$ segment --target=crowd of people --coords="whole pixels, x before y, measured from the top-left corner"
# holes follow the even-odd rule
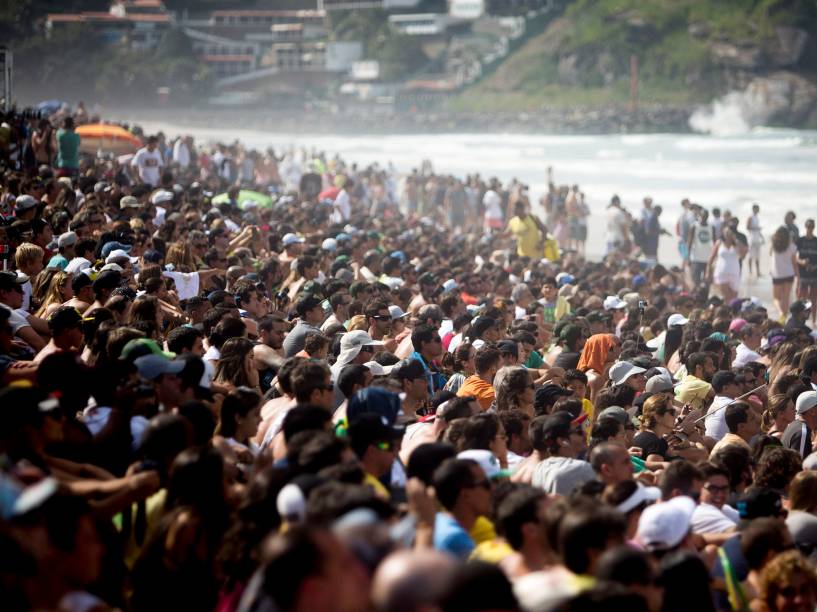
[[[801,238],[791,216],[772,238],[774,286],[789,288],[798,275],[800,299],[789,305],[782,289],[774,295],[779,321],[759,299],[737,296],[732,267],[759,261],[754,238],[744,244],[731,218],[711,222],[705,208],[688,202],[678,231],[685,266],[672,269],[657,263],[660,209],[647,200],[640,224],[613,198],[607,217],[607,255],[599,262],[584,258],[588,210],[578,186],[549,186],[540,220],[522,182],[435,174],[429,163],[400,178],[389,165],[364,167],[318,151],[248,151],[240,143],[207,145],[131,130],[145,145],[130,156],[85,153],[74,125],[92,119],[83,113],[9,113],[0,124],[0,258],[0,585],[5,610],[442,611],[492,610],[803,611],[817,607],[817,368],[812,291],[817,284],[817,249],[810,219]]]

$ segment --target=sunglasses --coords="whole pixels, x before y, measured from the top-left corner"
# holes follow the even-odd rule
[[[378,321],[390,321],[392,316],[388,315],[374,315],[370,318],[372,318]]]

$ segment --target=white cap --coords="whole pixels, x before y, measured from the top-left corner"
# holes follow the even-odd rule
[[[158,190],[151,196],[150,200],[153,205],[168,202],[173,200],[174,196],[173,192],[166,190]]]
[[[365,366],[369,369],[370,373],[375,377],[380,376],[385,376],[389,375],[393,367],[394,366],[385,366],[375,361],[370,361],[363,364]]]
[[[293,233],[288,233],[283,236],[282,241],[283,246],[286,247],[293,245],[293,244],[304,243],[305,239]]]
[[[120,203],[120,209],[131,208],[138,208],[141,206],[137,198],[133,196],[128,195],[121,198]]]
[[[510,472],[501,470],[500,464],[497,458],[490,450],[484,449],[470,449],[458,453],[457,459],[471,460],[477,462],[489,479],[509,476]]]
[[[322,243],[321,248],[326,251],[334,252],[337,248],[337,243],[336,239],[332,238],[326,238]]]
[[[647,550],[662,550],[671,549],[679,545],[690,531],[692,516],[696,507],[695,501],[687,496],[679,496],[662,503],[655,504],[647,507],[640,516],[636,538]]]
[[[363,330],[356,330],[345,333],[341,338],[340,347],[340,353],[332,369],[339,372],[342,367],[353,361],[360,351],[361,347],[368,345],[382,346],[385,342],[373,340],[369,334]]]
[[[623,384],[627,379],[633,375],[647,371],[643,368],[626,361],[619,361],[609,368],[608,375],[614,386]]]
[[[114,262],[114,260],[121,258],[127,258],[132,264],[138,261],[138,257],[130,257],[129,253],[122,249],[115,249],[109,253],[105,260],[106,264]]]
[[[458,284],[455,279],[448,279],[443,283],[442,287],[444,293],[448,293],[457,289],[458,288]]]
[[[108,270],[112,270],[120,273],[120,274],[124,272],[124,269],[119,265],[115,263],[106,263],[100,270],[100,272]]]
[[[29,210],[36,207],[38,203],[34,197],[30,195],[25,194],[17,197],[15,201],[15,209],[19,211]]]
[[[688,324],[688,319],[678,312],[669,316],[667,320],[667,327],[670,328],[676,326],[682,326]]]
[[[276,499],[276,505],[279,515],[285,520],[295,522],[301,522],[305,519],[306,511],[306,501],[302,490],[295,484],[289,483],[281,489]]]
[[[627,514],[645,501],[654,502],[661,499],[661,490],[657,487],[648,487],[639,485],[632,495],[617,505],[616,509],[623,514]]]
[[[817,391],[807,391],[798,395],[795,406],[797,415],[801,415],[807,412],[817,406]]]
[[[76,257],[70,260],[64,271],[71,274],[76,274],[91,267],[91,262],[85,258],[81,257]]]
[[[627,303],[623,300],[617,296],[613,295],[608,296],[604,299],[603,306],[605,310],[614,310],[623,309],[627,307]]]

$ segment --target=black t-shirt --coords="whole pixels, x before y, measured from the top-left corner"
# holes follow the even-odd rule
[[[817,236],[802,236],[796,240],[795,244],[797,248],[798,254],[801,259],[805,259],[809,262],[806,266],[798,265],[801,277],[813,278],[817,278]]]
[[[653,454],[660,455],[663,459],[667,459],[668,445],[667,441],[653,433],[654,432],[644,431],[637,434],[633,440],[633,445],[642,449],[642,459],[646,460],[648,456]]]

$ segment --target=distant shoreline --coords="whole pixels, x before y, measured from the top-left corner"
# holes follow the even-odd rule
[[[424,111],[386,112],[380,109],[360,109],[341,113],[328,110],[301,111],[297,110],[275,111],[258,108],[181,108],[166,106],[127,108],[119,107],[103,108],[101,112],[106,119],[125,122],[129,117],[138,117],[145,121],[164,121],[187,127],[214,127],[228,118],[231,126],[277,132],[297,132],[305,134],[416,134],[420,132],[447,133],[466,133],[557,134],[570,135],[681,133],[693,133],[688,122],[694,108],[684,106],[656,105],[643,107],[635,112],[614,108],[558,108],[544,109],[536,113],[459,113]]]

